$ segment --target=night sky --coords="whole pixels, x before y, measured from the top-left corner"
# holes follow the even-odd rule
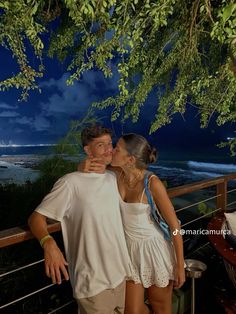
[[[66,86],[66,80],[69,75],[66,71],[66,66],[59,63],[57,60],[44,57],[45,68],[45,77],[38,82],[43,92],[34,91],[30,92],[30,96],[27,102],[19,102],[20,92],[15,89],[11,89],[7,92],[0,92],[0,144],[25,144],[56,143],[67,131],[71,120],[79,119],[85,115],[86,111],[92,102],[101,100],[118,92],[117,85],[118,75],[115,69],[113,78],[109,79],[105,79],[102,73],[97,71],[92,71],[85,73],[79,82],[75,82],[73,86]],[[154,92],[149,97],[146,105],[142,108],[140,119],[138,123],[134,124],[129,120],[122,126],[120,120],[110,123],[110,116],[111,110],[99,110],[98,115],[103,118],[103,122],[114,130],[115,135],[118,136],[123,132],[137,132],[142,134],[160,146],[165,146],[180,147],[188,149],[193,149],[213,147],[218,143],[228,137],[235,137],[234,132],[235,126],[229,124],[219,128],[212,119],[207,129],[200,129],[199,117],[195,109],[189,107],[183,118],[180,114],[176,115],[172,124],[164,127],[157,131],[150,138],[148,135],[150,122],[152,121],[157,107],[157,100]],[[0,80],[4,79],[17,72],[17,66],[15,60],[6,49],[0,47],[0,65],[1,69]]]

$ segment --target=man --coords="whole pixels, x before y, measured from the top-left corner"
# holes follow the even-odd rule
[[[79,305],[80,313],[95,314],[124,313],[125,279],[129,274],[129,260],[119,208],[119,196],[115,176],[111,173],[104,170],[104,174],[75,172],[65,175],[56,182],[51,192],[47,195],[29,218],[29,225],[32,232],[39,241],[44,250],[46,275],[50,277],[54,283],[61,284],[61,273],[67,281],[70,277],[74,295]],[[112,161],[112,143],[110,130],[96,125],[84,129],[81,135],[84,149],[89,158],[101,158],[106,166]],[[47,228],[46,217],[60,221],[61,225],[66,256],[66,260],[53,238],[48,233]],[[69,276],[66,269],[68,265]]]

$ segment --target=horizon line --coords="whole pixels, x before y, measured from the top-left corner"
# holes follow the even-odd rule
[[[39,147],[43,146],[41,147],[48,146],[54,146],[59,145],[54,143],[51,144],[47,143],[49,144],[45,143],[40,143],[42,144],[0,144],[0,147]]]

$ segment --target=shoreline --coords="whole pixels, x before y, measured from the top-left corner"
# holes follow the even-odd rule
[[[23,184],[28,181],[33,182],[38,178],[40,174],[39,170],[34,169],[38,164],[45,156],[35,155],[21,155],[17,156],[15,155],[11,156],[0,156],[0,185],[15,184]]]
[[[167,183],[167,188],[170,188],[192,183],[202,181],[206,179],[210,179],[216,177],[225,175],[231,173],[227,171],[220,173],[215,173],[215,169],[212,169],[212,164],[205,162],[201,170],[201,163],[196,163],[200,167],[199,169],[193,168],[188,168],[188,164],[184,163],[180,165],[177,161],[170,164],[162,163],[161,162],[151,165],[147,168],[156,174],[163,182],[166,181]],[[37,168],[38,164],[44,160],[49,159],[54,155],[50,154],[23,154],[19,155],[15,154],[16,155],[0,155],[0,184],[15,183],[22,184],[26,181],[35,181],[35,174],[40,172]],[[226,165],[222,163],[222,169],[224,169]],[[235,185],[235,181],[232,182],[232,186]],[[231,165],[232,167],[236,167],[236,165]],[[71,159],[75,159],[72,156]],[[78,156],[75,158],[78,159]],[[208,169],[205,167],[209,167]]]
[[[0,156],[0,161],[6,162],[10,164],[21,165],[25,167],[30,167],[30,165],[36,165],[42,160],[47,157],[49,156],[47,155],[4,155]]]

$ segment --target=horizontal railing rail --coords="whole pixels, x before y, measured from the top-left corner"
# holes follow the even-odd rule
[[[182,207],[181,208],[176,210],[176,213],[182,212],[182,211],[198,205],[204,202],[206,202],[210,200],[216,199],[216,198],[221,196],[222,195],[219,195],[211,197],[205,199],[201,199],[201,200],[192,204]]]
[[[216,186],[217,188],[217,193],[215,197],[217,198],[217,208],[221,208],[221,210],[225,210],[226,206],[227,192],[227,182],[236,179],[236,173],[228,175],[222,176],[213,179],[209,179],[194,183],[184,185],[168,189],[168,194],[170,198],[174,198],[202,190],[208,188]],[[33,236],[31,232],[27,226],[22,227],[17,227],[4,230],[0,232],[0,248],[1,248],[15,244],[20,243],[33,238]],[[49,225],[48,230],[51,233],[56,232],[61,230],[60,222],[54,222]],[[179,212],[182,209],[178,209]]]
[[[30,230],[28,226],[24,226],[20,227],[16,227],[0,231],[0,248],[6,247],[15,244],[23,242],[27,240],[33,239],[34,237]],[[50,222],[48,225],[48,232],[51,233],[57,232],[61,230],[61,226],[59,222]]]
[[[229,181],[236,179],[236,173],[228,175],[222,176],[212,179],[205,180],[198,182],[184,185],[168,189],[167,191],[170,198],[175,198],[209,188],[217,188],[214,196],[203,199],[181,208],[176,210],[177,214],[182,211],[208,201],[212,200],[216,200],[216,208],[209,213],[207,213],[182,224],[181,227],[186,226],[219,211],[225,211],[227,207],[232,205],[236,203],[236,201],[227,203],[227,195],[235,191],[236,189],[228,190],[227,185]],[[0,248],[7,247],[11,245],[24,242],[33,238],[33,236],[31,232],[27,226],[22,227],[17,227],[4,230],[0,232]],[[7,304],[0,306],[0,309],[2,309],[21,300],[22,300],[43,290],[48,289],[54,285],[50,284],[15,300],[10,302]],[[53,233],[61,230],[61,226],[59,222],[51,221],[50,219],[49,223],[48,228],[49,233]],[[17,269],[11,270],[0,275],[0,278],[6,276],[23,269],[39,263],[43,262],[42,258],[41,260],[32,263],[25,266],[22,266]],[[70,301],[60,307],[61,308],[66,307],[74,301]],[[53,313],[60,308],[57,308],[49,313]],[[188,239],[184,240],[188,242]]]

